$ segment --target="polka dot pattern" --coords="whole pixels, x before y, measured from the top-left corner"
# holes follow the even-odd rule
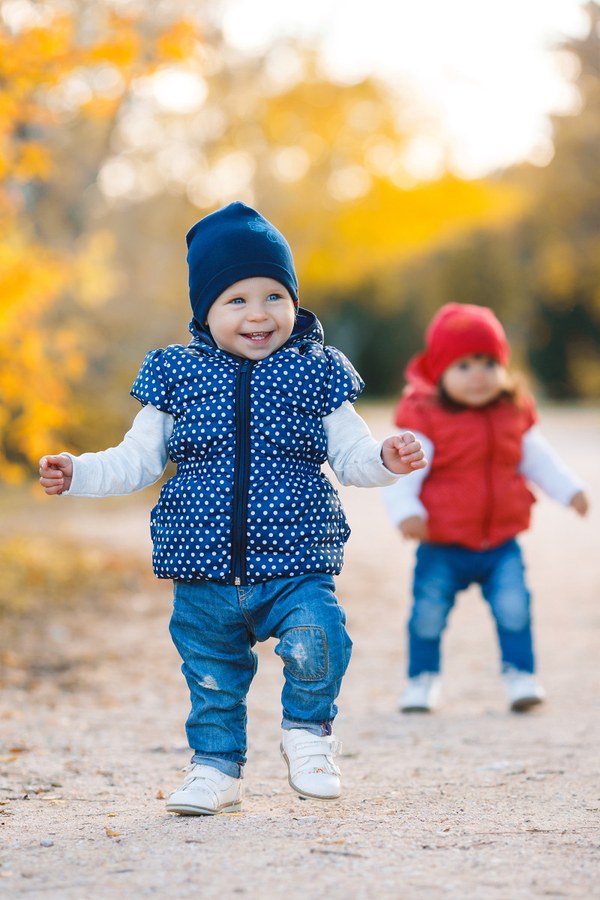
[[[288,343],[280,351],[252,365],[250,387],[250,435],[245,544],[246,583],[251,584],[282,576],[294,576],[314,572],[339,573],[343,560],[343,547],[350,533],[338,494],[320,468],[327,457],[326,435],[321,420],[347,400],[354,401],[365,385],[341,351],[321,344],[319,323],[309,334]],[[231,584],[234,483],[236,479],[236,380],[241,361],[204,341],[196,339],[188,347],[174,345],[147,354],[131,391],[143,404],[150,403],[174,417],[174,429],[169,445],[169,456],[177,465],[177,474],[165,484],[151,516],[154,572],[159,577],[186,581],[207,580]]]

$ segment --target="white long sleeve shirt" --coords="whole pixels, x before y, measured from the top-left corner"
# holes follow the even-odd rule
[[[519,467],[519,471],[527,481],[538,487],[551,498],[567,507],[576,492],[584,489],[584,485],[564,463],[541,432],[539,426],[534,425],[523,436],[522,457]],[[396,525],[414,515],[427,520],[427,512],[419,498],[423,482],[426,478],[435,453],[433,442],[423,434],[415,433],[422,446],[429,464],[427,468],[415,471],[410,479],[399,480],[384,490],[384,501],[389,517]]]
[[[161,476],[168,462],[168,443],[173,430],[173,416],[147,404],[138,413],[123,440],[118,446],[94,453],[85,453],[79,456],[68,454],[73,462],[73,475],[70,489],[62,494],[86,497],[125,495],[142,489],[156,482]],[[373,438],[366,423],[356,412],[350,402],[346,401],[337,410],[322,419],[327,438],[328,461],[338,480],[344,485],[367,487],[390,485],[402,478],[386,468],[381,459],[381,443]]]

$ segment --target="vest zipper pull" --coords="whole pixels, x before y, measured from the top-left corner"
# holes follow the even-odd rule
[[[241,580],[239,576],[234,578],[234,585],[236,586],[240,586],[241,584]]]

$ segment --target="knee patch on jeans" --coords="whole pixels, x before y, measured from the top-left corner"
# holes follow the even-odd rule
[[[507,592],[500,602],[496,604],[495,615],[498,627],[504,631],[509,632],[519,633],[531,626],[531,619],[528,605],[524,603],[522,594],[519,593],[511,594]]]
[[[409,625],[411,633],[417,637],[424,640],[437,640],[441,635],[445,627],[448,613],[448,607],[432,603],[422,603],[413,612]]]
[[[300,680],[313,681],[323,678],[328,671],[327,642],[324,630],[317,626],[301,626],[289,629],[282,638],[276,651],[280,656],[286,669],[294,676]]]

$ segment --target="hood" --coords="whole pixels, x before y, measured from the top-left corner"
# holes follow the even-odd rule
[[[408,388],[420,393],[433,394],[437,394],[437,388],[435,383],[431,378],[427,364],[427,357],[425,352],[421,352],[410,359],[405,370],[405,376]]]

